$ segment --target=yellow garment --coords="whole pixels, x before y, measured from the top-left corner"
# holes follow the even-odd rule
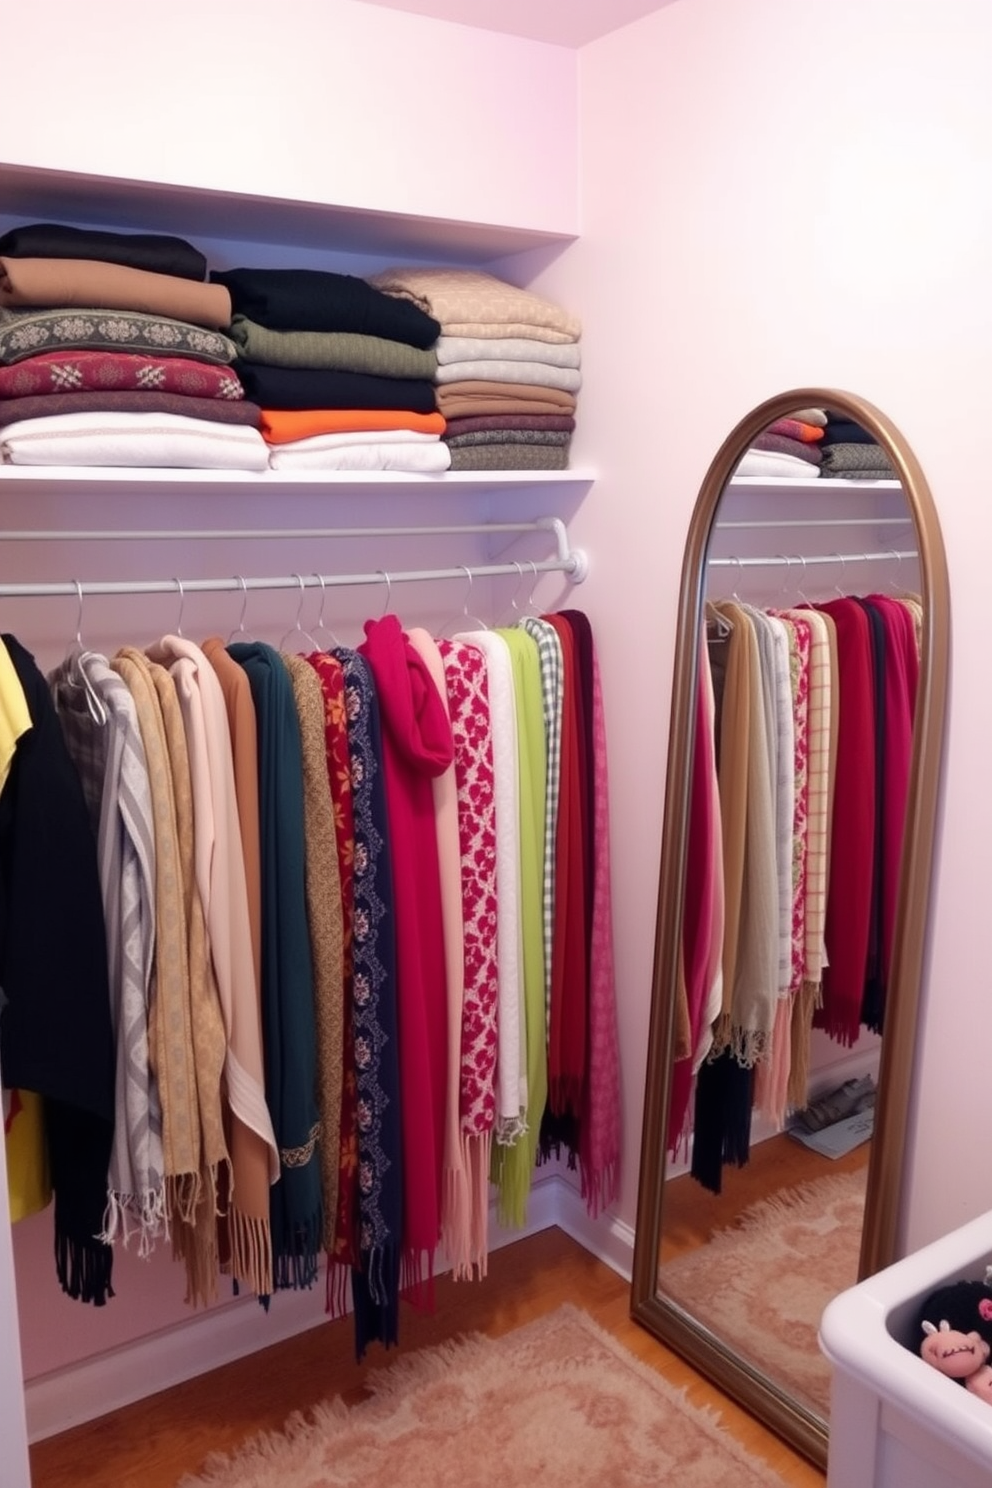
[[[31,1092],[15,1092],[11,1098],[20,1104],[10,1123],[6,1138],[9,1202],[12,1221],[23,1218],[46,1207],[51,1198],[44,1130],[44,1111],[41,1097]],[[0,640],[0,792],[6,785],[18,740],[33,726],[23,690],[5,645]]]
[[[0,639],[0,792],[6,784],[18,739],[32,727],[30,714],[23,690],[6,647]]]
[[[8,1193],[11,1221],[18,1221],[47,1207],[52,1197],[44,1128],[44,1103],[41,1096],[33,1092],[15,1091],[12,1095],[14,1110],[6,1136],[6,1153],[8,1180]]]

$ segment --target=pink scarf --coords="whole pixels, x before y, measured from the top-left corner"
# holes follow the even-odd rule
[[[448,1252],[456,1279],[470,1279],[475,1271],[483,1278],[487,1270],[490,1154],[496,1108],[495,1089],[498,981],[496,928],[497,912],[495,792],[493,746],[485,655],[476,647],[444,640],[439,645],[444,663],[454,739],[460,834],[462,911],[464,944],[464,996],[460,1046],[459,1116],[462,1159],[467,1178],[469,1213],[468,1235],[458,1235],[460,1244]]]

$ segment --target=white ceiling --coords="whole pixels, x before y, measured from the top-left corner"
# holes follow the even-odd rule
[[[577,48],[669,4],[674,0],[362,0],[367,3],[432,17],[443,20],[573,48]]]

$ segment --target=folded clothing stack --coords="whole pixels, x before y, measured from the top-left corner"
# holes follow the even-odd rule
[[[448,424],[445,435],[453,470],[567,469],[580,382],[580,323],[573,315],[552,302],[476,269],[410,267],[392,269],[372,276],[370,283],[400,301],[417,306],[441,324],[437,346],[437,406]]]
[[[14,228],[0,239],[0,459],[9,464],[266,469],[268,452],[259,432],[261,410],[249,402],[231,365],[237,348],[219,329],[231,320],[230,296],[223,287],[205,283],[206,260],[184,239],[157,235],[113,233],[40,223]]]
[[[822,469],[821,445],[828,420],[825,410],[806,407],[771,423],[755,439],[735,469],[735,476],[750,476],[795,479],[806,479],[818,476]]]
[[[822,472],[824,476],[864,480],[885,480],[898,479],[897,473],[884,450],[861,425],[853,421],[829,416],[824,430]]]
[[[316,269],[239,269],[212,272],[210,281],[231,295],[233,314],[228,332],[238,348],[236,369],[248,396],[263,408],[262,432],[270,447],[270,466],[279,469],[395,470],[438,472],[448,468],[449,455],[440,438],[444,421],[437,416],[433,379],[437,363],[433,347],[440,329],[437,322],[413,304],[396,301],[358,277]]]

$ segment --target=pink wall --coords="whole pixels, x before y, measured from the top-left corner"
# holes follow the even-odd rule
[[[910,1250],[992,1206],[992,1168],[961,1153],[983,1125],[986,1079],[988,876],[983,851],[992,837],[992,799],[983,778],[992,718],[985,660],[989,541],[988,402],[992,386],[992,97],[988,85],[992,11],[985,0],[838,0],[828,8],[808,0],[685,0],[582,50],[581,57],[582,235],[540,280],[584,314],[584,377],[577,457],[596,462],[602,474],[573,529],[594,560],[585,595],[605,664],[613,785],[613,841],[626,1131],[623,1219],[633,1221],[675,612],[682,545],[700,480],[721,439],[751,406],[786,387],[823,383],[860,392],[888,412],[914,447],[933,487],[948,549],[954,615],[953,666],[943,818],[933,902],[932,955],[916,1078],[905,1237]]]
[[[569,50],[344,0],[243,0],[237,5],[173,0],[159,25],[138,22],[130,0],[96,0],[85,8],[67,0],[21,7],[7,21],[3,52],[12,61],[0,99],[0,155],[8,162],[297,200],[564,232],[576,230],[576,54]]]

